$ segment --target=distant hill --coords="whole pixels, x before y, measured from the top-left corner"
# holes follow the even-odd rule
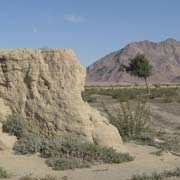
[[[119,64],[123,64],[128,65],[128,59],[134,57],[138,53],[143,53],[149,58],[150,62],[153,66],[153,71],[152,76],[149,77],[148,81],[151,83],[163,83],[167,84],[172,83],[180,83],[180,42],[174,39],[168,39],[158,43],[147,41],[137,42],[131,43],[119,50],[111,53],[98,60],[87,68],[87,72],[86,85],[100,85],[107,84],[105,85],[122,84],[129,84],[140,83],[144,82],[141,79],[131,76],[125,72],[118,72]]]

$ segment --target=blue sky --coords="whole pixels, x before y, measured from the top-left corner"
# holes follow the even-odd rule
[[[180,0],[0,0],[0,48],[40,48],[44,47],[53,48],[72,48],[76,53],[81,63],[86,66],[97,60],[99,58],[113,51],[121,48],[130,42],[143,40],[160,41],[170,37],[180,40]]]

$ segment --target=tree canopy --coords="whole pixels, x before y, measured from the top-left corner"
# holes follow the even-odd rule
[[[150,65],[148,58],[143,54],[138,53],[134,58],[130,59],[129,60],[129,64],[130,65],[126,66],[122,64],[120,65],[119,70],[120,71],[125,71],[129,73],[134,76],[136,76],[140,78],[144,78],[146,85],[147,93],[149,96],[149,90],[147,81],[147,77],[149,77],[152,73],[152,65]]]
[[[138,54],[133,58],[128,60],[131,62],[129,62],[129,66],[127,67],[127,71],[132,75],[137,76],[141,78],[146,78],[150,76],[152,72],[152,67],[149,62],[149,61],[146,57],[146,56],[142,54]]]

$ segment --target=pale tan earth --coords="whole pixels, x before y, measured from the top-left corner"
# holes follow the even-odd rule
[[[35,176],[43,177],[46,175],[50,175],[56,177],[59,179],[63,179],[66,175],[68,180],[125,180],[135,174],[141,174],[143,173],[150,174],[154,172],[161,172],[165,170],[172,170],[179,166],[180,168],[180,158],[172,155],[168,153],[165,153],[161,156],[157,156],[150,153],[156,151],[155,147],[137,145],[131,143],[126,145],[131,155],[135,157],[135,161],[120,164],[116,165],[115,164],[111,165],[103,165],[93,166],[92,168],[82,169],[69,170],[65,171],[54,171],[45,164],[44,160],[38,157],[38,155],[28,156],[24,156],[14,155],[10,152],[6,151],[0,153],[0,167],[4,167],[11,175],[11,179],[15,180],[22,176],[27,175],[32,173],[34,177]],[[175,180],[175,178],[172,179]]]
[[[174,114],[171,112],[167,112],[160,107],[156,105],[152,104],[150,104],[151,111],[153,116],[155,116],[153,117],[159,120],[154,122],[154,124],[158,127],[164,128],[169,130],[170,131],[174,131],[172,130],[176,129],[180,127],[180,116],[176,114]],[[176,106],[174,105],[168,104],[170,105],[168,106]],[[179,104],[178,106],[180,106]],[[174,108],[175,110],[175,107]]]
[[[57,177],[57,179],[63,179],[65,178],[75,180],[125,180],[129,178],[135,174],[152,174],[154,171],[159,173],[165,170],[173,170],[177,167],[180,167],[180,157],[172,155],[171,153],[165,153],[161,156],[157,156],[150,153],[157,151],[157,149],[153,147],[149,146],[145,146],[129,143],[125,145],[131,155],[135,157],[135,161],[119,164],[107,165],[103,165],[93,166],[92,168],[84,169],[79,169],[63,171],[54,171],[50,168],[46,166],[43,159],[39,159],[38,155],[30,156],[16,156],[8,152],[0,153],[0,166],[5,168],[15,176],[11,176],[16,180],[21,176],[26,175],[31,173],[35,176],[44,176],[48,174],[52,176]],[[180,104],[175,104],[171,103],[161,104],[150,104],[152,113],[159,116],[154,123],[157,127],[161,127],[170,131],[172,131],[179,123],[179,114],[178,109],[180,108]],[[99,101],[108,104],[117,104],[116,100],[115,100],[108,96],[96,95]],[[179,179],[174,177],[172,178],[167,178],[162,180],[177,180]],[[169,122],[169,117],[176,117],[173,119]],[[168,109],[168,112],[164,111]]]
[[[0,122],[6,121],[7,116],[14,112],[22,114],[31,124],[33,128],[41,130],[43,134],[50,135],[55,134],[60,136],[62,138],[71,138],[98,144],[105,146],[112,147],[117,150],[123,152],[125,151],[121,137],[115,127],[111,125],[105,117],[102,117],[98,111],[92,108],[82,100],[81,93],[84,89],[86,72],[85,68],[80,65],[74,53],[71,49],[0,49]],[[101,130],[106,128],[106,132]]]

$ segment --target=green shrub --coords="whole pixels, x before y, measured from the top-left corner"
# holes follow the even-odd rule
[[[46,139],[43,141],[42,142],[40,150],[40,153],[43,158],[59,157],[57,156],[62,157],[63,157],[64,154],[64,150],[63,153],[61,149],[62,147],[62,143],[61,138],[55,137],[57,138]]]
[[[93,95],[91,90],[86,90],[81,93],[82,99],[86,102],[96,102],[96,98],[91,95]]]
[[[0,168],[0,179],[3,178],[3,179],[8,178],[9,175],[8,174],[6,170],[4,170],[1,166]]]
[[[42,143],[43,139],[37,134],[27,133],[23,136],[25,137],[20,138],[15,144],[13,148],[14,151],[18,154],[24,154],[22,155],[28,154],[32,154],[40,151],[41,145],[42,147]]]
[[[124,102],[131,99],[135,99],[146,94],[146,93],[145,89],[131,88],[114,89],[110,88],[109,89],[105,89],[101,88],[102,89],[86,89],[84,92],[86,95],[87,93],[89,97],[90,96],[94,94],[104,95],[108,96],[112,96],[112,98],[117,99],[121,102]]]
[[[133,175],[132,178],[128,179],[131,180],[163,180],[164,178],[171,177],[180,177],[180,168],[176,168],[175,170],[165,171],[161,173],[156,173],[156,172],[151,175],[141,174],[143,175]]]
[[[56,141],[50,142],[46,141],[46,145],[44,146],[43,147],[40,152],[42,156],[47,158],[54,157],[64,157],[64,156],[81,159],[81,160],[89,162],[95,162],[114,163],[119,163],[127,161],[133,160],[133,158],[127,154],[125,154],[117,153],[114,149],[110,148],[108,148],[93,144],[89,143],[79,143],[71,141],[67,141],[63,142],[62,141],[57,139]]]
[[[157,156],[162,156],[163,150],[161,149],[153,152],[150,153]]]
[[[39,152],[41,156],[42,157],[47,159],[47,164],[55,169],[59,169],[63,170],[66,168],[72,168],[87,167],[87,165],[92,164],[95,162],[102,163],[120,163],[133,160],[133,158],[128,154],[124,154],[118,153],[113,149],[100,146],[89,143],[80,143],[73,141],[62,141],[60,137],[45,139],[40,136],[30,134],[18,140],[14,147],[15,152],[21,154],[30,154],[34,153]]]
[[[174,97],[178,97],[179,95],[177,89],[178,88],[155,88],[157,89],[152,89],[151,92],[151,96],[154,96],[156,98],[162,97],[165,103],[166,101],[168,102],[170,101],[171,102],[176,98]]]
[[[163,150],[164,151],[171,151],[175,152],[180,153],[180,133],[170,133],[166,132],[166,133],[160,136],[160,139],[164,141],[164,143],[159,144],[155,144],[156,147]]]
[[[109,88],[108,89],[102,88],[99,89],[97,88],[91,89],[85,89],[85,91],[83,93],[89,97],[92,97],[93,94],[97,94],[102,95],[112,96],[112,98],[117,99],[121,102],[124,102],[133,99],[138,99],[146,95],[146,90],[143,88],[125,88],[126,87],[117,89]],[[156,88],[151,88],[150,91],[151,92],[150,97],[151,99],[160,98],[166,98],[168,97],[173,99],[171,100],[177,99],[178,96],[179,98],[179,89],[177,88],[172,88],[168,87],[166,88],[162,88],[158,85],[157,84]],[[177,98],[174,98],[175,97]]]
[[[141,102],[139,101],[134,112],[131,110],[129,102],[123,103],[121,103],[115,106],[108,108],[103,105],[104,109],[104,110],[107,114],[110,122],[112,124],[117,128],[119,132],[122,136],[124,140],[129,139],[135,139],[140,136],[149,129],[150,115],[150,111],[145,102]]]
[[[160,174],[154,173],[150,176],[146,175],[147,174],[139,175],[135,175],[130,179],[128,180],[162,180],[162,175]]]
[[[27,131],[28,127],[27,122],[20,114],[14,113],[11,115],[10,115],[5,123],[4,125],[3,123],[3,131],[4,131],[10,134],[11,135],[13,135],[17,137],[18,139],[24,136],[24,135]]]
[[[44,177],[32,177],[31,175],[27,175],[22,177],[18,180],[55,180],[58,178],[48,175],[47,175]]]
[[[49,138],[45,137],[41,134],[37,132],[39,131],[30,130],[28,125],[26,121],[17,114],[13,114],[8,120],[4,127],[7,132],[18,137],[18,141],[14,144],[13,150],[18,154],[27,154],[40,153],[41,157],[47,158],[47,163],[56,169],[73,168],[78,167],[82,167],[87,166],[88,163],[92,163],[96,162],[101,163],[119,163],[133,160],[133,158],[127,154],[117,153],[114,149],[110,148],[102,147],[101,146],[88,143],[79,143],[74,141],[62,140],[62,138],[58,136]]]
[[[87,163],[87,165],[83,162],[78,159],[66,157],[53,157],[55,158],[50,158],[46,161],[48,165],[48,166],[53,167],[54,170],[60,170],[73,169],[78,168],[89,167]]]
[[[179,169],[178,167],[174,170],[165,171],[161,174],[165,177],[180,177],[180,168]]]
[[[48,157],[47,164],[52,167],[56,170],[61,170],[78,168],[87,167],[96,162],[103,163],[110,163],[108,164],[115,163],[120,163],[129,161],[133,160],[133,158],[127,154],[121,154],[114,151],[113,149],[109,148],[102,147],[100,146],[87,143],[63,142],[65,143],[61,144],[61,149],[59,143],[55,142],[57,143],[57,149],[53,147],[50,144],[50,147],[45,147],[49,150],[44,149],[41,151],[41,155],[45,157]]]

